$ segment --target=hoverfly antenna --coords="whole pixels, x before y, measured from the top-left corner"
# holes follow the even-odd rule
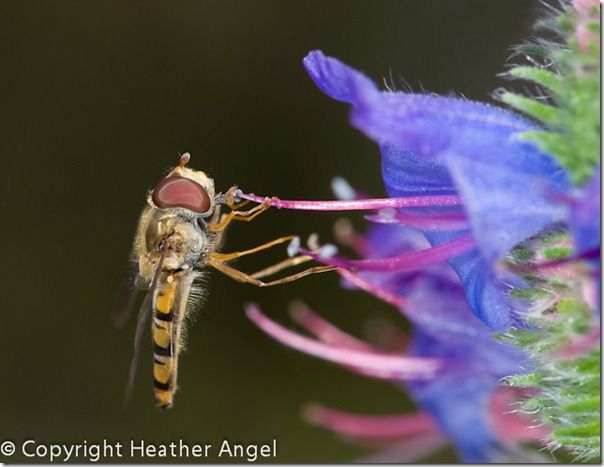
[[[191,156],[189,152],[186,152],[180,156],[179,166],[181,167],[185,167],[188,163],[190,160]]]

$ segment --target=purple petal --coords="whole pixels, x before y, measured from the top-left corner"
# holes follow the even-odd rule
[[[372,80],[336,59],[330,57],[326,57],[321,51],[312,51],[303,60],[304,65],[308,73],[315,83],[325,94],[334,99],[342,102],[351,103],[355,100],[355,92],[360,88],[365,88],[366,93],[375,92],[373,93],[380,94]]]

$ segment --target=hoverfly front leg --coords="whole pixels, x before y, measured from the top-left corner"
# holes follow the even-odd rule
[[[259,279],[270,276],[280,271],[312,260],[311,256],[301,255],[287,259],[261,270],[251,275],[229,266],[225,262],[247,255],[256,253],[292,240],[294,235],[280,237],[251,249],[227,253],[211,252],[205,260],[205,263],[228,276],[238,281],[248,283],[260,287],[273,286],[292,282],[308,275],[330,271],[337,268],[330,266],[314,266],[299,272],[268,282],[264,282]],[[265,211],[270,207],[271,199],[267,198],[260,204],[246,211],[239,211],[240,207],[247,204],[247,200],[237,204],[236,199],[237,186],[232,186],[221,199],[221,203],[232,209],[228,214],[224,214],[218,223],[210,222],[208,230],[222,233],[226,227],[231,221],[236,220],[249,222]]]
[[[246,211],[240,211],[239,208],[249,203],[246,201],[239,203],[235,203],[235,194],[237,187],[233,185],[224,196],[224,202],[228,207],[232,209],[230,213],[224,214],[218,223],[210,223],[208,229],[213,232],[218,232],[224,230],[233,220],[249,222],[254,219],[259,215],[267,210],[270,205],[270,199],[267,198],[264,202]]]

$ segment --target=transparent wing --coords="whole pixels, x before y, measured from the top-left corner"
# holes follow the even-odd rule
[[[129,401],[136,376],[137,369],[140,358],[140,353],[142,346],[142,339],[148,326],[149,320],[152,313],[152,308],[153,288],[147,292],[147,293],[139,310],[137,321],[133,354],[131,361],[126,389],[124,397],[124,405],[126,405]]]
[[[154,294],[162,268],[163,261],[164,257],[162,255],[154,272],[152,281],[139,310],[137,321],[134,343],[133,355],[131,361],[126,389],[124,397],[124,406],[128,403],[135,380],[142,344],[142,339],[148,326],[153,309],[153,298]]]
[[[130,318],[139,294],[146,289],[143,279],[138,274],[138,268],[136,264],[132,263],[129,274],[123,280],[117,290],[111,314],[111,320],[114,326],[121,329]]]

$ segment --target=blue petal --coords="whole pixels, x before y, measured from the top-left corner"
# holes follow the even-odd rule
[[[386,190],[392,196],[410,196],[456,194],[456,189],[448,171],[441,158],[437,156],[429,156],[421,157],[414,153],[405,150],[400,147],[389,144],[381,144],[380,149],[382,156],[382,172]]]
[[[443,375],[428,383],[413,383],[407,384],[419,406],[437,420],[440,428],[454,443],[462,462],[484,463],[496,460],[496,456],[502,449],[490,427],[489,403],[495,384],[493,379],[474,375]],[[415,336],[418,345],[430,345],[436,343],[431,338]]]
[[[459,285],[444,282],[433,277],[425,277],[423,281],[417,284],[414,292],[407,300],[407,307],[412,314],[417,314],[424,317],[417,324],[410,349],[410,354],[425,357],[443,358],[445,367],[436,379],[425,382],[411,382],[408,386],[418,404],[438,421],[440,428],[454,441],[463,462],[483,462],[492,461],[501,448],[491,427],[489,403],[501,377],[522,372],[521,365],[525,365],[525,358],[519,350],[493,340],[489,329],[474,316],[468,308]]]
[[[415,281],[415,286],[411,293],[405,295],[406,299],[405,312],[412,317],[414,323],[424,336],[428,336],[438,342],[436,346],[415,347],[417,351],[426,356],[441,356],[456,359],[462,363],[446,365],[446,372],[465,372],[469,369],[478,367],[477,374],[482,373],[490,375],[495,379],[511,374],[519,372],[519,362],[526,360],[517,348],[495,341],[492,336],[492,331],[472,313],[465,299],[463,290],[459,283],[440,277],[429,275]]]
[[[474,237],[486,260],[493,264],[524,240],[536,234],[549,225],[566,218],[567,212],[566,206],[556,200],[556,195],[568,189],[565,174],[552,158],[540,154],[531,146],[518,142],[506,146],[494,140],[487,158],[480,153],[468,150],[463,154],[458,153],[459,148],[449,147],[446,156],[447,166],[459,192],[463,196],[466,212],[469,217]],[[485,147],[481,149],[485,152],[489,150]]]
[[[504,329],[511,321],[508,299],[494,270],[496,262],[512,248],[552,223],[565,219],[568,210],[557,201],[559,194],[568,191],[569,184],[566,173],[550,156],[539,151],[534,145],[520,140],[519,134],[536,128],[513,113],[488,105],[454,98],[400,93],[380,93],[369,79],[357,71],[321,53],[311,53],[314,72],[313,78],[328,95],[353,104],[351,122],[381,146],[384,183],[390,197],[423,194],[461,194],[464,198],[464,205],[480,254],[468,254],[450,261],[463,283],[469,303],[477,316],[496,329]],[[455,238],[468,232],[434,233],[424,232],[433,245]]]
[[[330,97],[341,102],[352,103],[355,99],[354,93],[359,89],[364,89],[368,96],[372,93],[379,94],[374,82],[361,73],[344,64],[338,60],[330,57],[326,57],[321,51],[312,51],[303,60],[304,65],[308,73],[318,87],[326,94]]]

